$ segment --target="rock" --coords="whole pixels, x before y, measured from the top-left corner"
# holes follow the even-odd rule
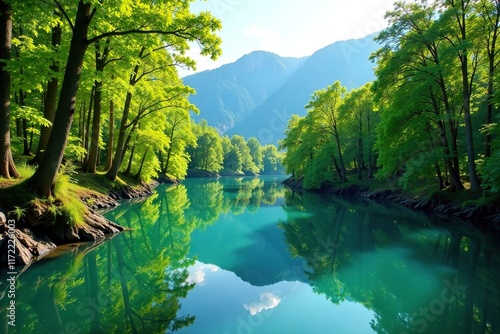
[[[28,230],[30,232],[26,233],[20,230],[15,230],[15,237],[17,238],[17,242],[21,243],[32,255],[39,257],[43,256],[55,249],[56,245],[53,243],[42,239],[34,235],[32,231]]]
[[[78,235],[82,241],[88,241],[99,240],[104,238],[108,235],[112,234],[116,234],[124,230],[123,226],[118,225],[91,211],[85,218],[85,222],[86,224],[78,228]]]
[[[17,243],[16,244],[15,259],[16,265],[26,265],[30,264],[33,260],[33,255],[23,244]]]
[[[7,229],[7,220],[5,214],[2,212],[0,212],[0,234],[3,234]]]

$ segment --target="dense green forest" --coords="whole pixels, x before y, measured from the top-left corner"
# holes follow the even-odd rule
[[[441,0],[433,1],[399,2],[385,15],[390,25],[375,38],[383,46],[371,57],[376,63],[376,81],[347,93],[340,81],[314,94],[306,107],[307,115],[303,117],[294,116],[290,121],[282,145],[287,151],[284,163],[288,172],[298,179],[302,179],[306,188],[319,188],[337,181],[347,182],[349,176],[359,179],[376,177],[380,179],[397,178],[401,186],[408,188],[432,182],[435,188],[456,191],[469,188],[474,194],[483,189],[489,192],[500,192],[500,129],[498,125],[498,107],[500,100],[498,94],[500,54],[498,39],[500,35],[500,1],[482,0]],[[358,171],[355,177],[350,171]]]
[[[24,186],[42,197],[53,197],[57,179],[61,171],[75,170],[93,174],[103,172],[110,181],[122,174],[146,182],[163,175],[179,180],[185,179],[189,168],[212,172],[243,173],[274,173],[279,171],[281,157],[275,147],[262,145],[254,138],[245,139],[241,136],[223,137],[205,122],[196,125],[191,118],[192,113],[199,113],[197,107],[189,102],[188,97],[195,92],[178,78],[177,67],[195,69],[195,62],[184,54],[192,45],[197,45],[202,55],[215,59],[221,54],[221,39],[216,35],[222,23],[207,12],[193,14],[190,10],[191,1],[132,1],[126,0],[106,1],[20,1],[2,0],[0,4],[0,37],[3,42],[0,52],[0,134],[2,142],[0,149],[0,176],[4,178],[25,177]],[[37,167],[33,175],[25,171],[24,162]],[[71,163],[73,168],[60,168]]]

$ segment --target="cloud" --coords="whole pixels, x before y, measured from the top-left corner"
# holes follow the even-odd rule
[[[186,281],[190,284],[200,284],[204,282],[205,280],[206,273],[209,271],[213,272],[217,272],[220,268],[214,265],[198,263],[189,269],[189,276]]]
[[[244,308],[249,311],[252,316],[253,316],[265,310],[267,310],[275,308],[280,304],[281,300],[281,298],[274,294],[269,292],[267,293],[262,293],[260,296],[260,302],[256,303],[246,304],[244,304]]]

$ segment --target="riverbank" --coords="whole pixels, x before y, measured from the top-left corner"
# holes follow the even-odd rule
[[[406,191],[395,186],[393,182],[385,184],[376,180],[369,179],[364,181],[358,181],[354,183],[331,184],[312,191],[337,195],[354,196],[371,200],[392,202],[410,209],[440,215],[447,215],[455,217],[467,222],[476,227],[484,231],[491,231],[500,236],[500,201],[494,196],[489,198],[485,198],[486,194],[479,194],[473,195],[466,191],[459,194],[453,194],[445,190],[431,193],[422,193]],[[297,180],[291,177],[283,182],[286,185],[295,189],[305,190],[302,184],[301,180]]]
[[[39,200],[27,201],[23,207],[8,205],[4,208],[0,207],[0,264],[12,263],[12,256],[9,260],[8,254],[14,255],[14,261],[16,265],[28,265],[50,253],[59,246],[73,243],[99,241],[124,231],[123,227],[110,221],[102,216],[101,211],[116,207],[119,200],[128,199],[146,198],[152,194],[155,187],[160,183],[175,183],[176,181],[165,177],[146,184],[127,180],[127,182],[110,182],[106,180],[104,175],[77,174],[74,181],[78,184],[68,190],[73,198],[82,205],[82,208],[69,207],[69,210],[75,209],[84,212],[83,221],[79,223],[72,223],[60,212],[65,209],[60,200],[54,202]],[[12,197],[19,196],[15,193],[19,188],[13,185],[9,196],[9,186],[3,186],[4,196]],[[4,199],[0,204],[5,205],[10,201]],[[9,247],[13,250],[9,253]]]

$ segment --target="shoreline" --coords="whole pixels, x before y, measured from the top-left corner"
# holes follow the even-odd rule
[[[303,191],[308,191],[336,195],[352,196],[369,200],[380,201],[385,201],[402,206],[411,210],[432,214],[443,215],[455,218],[471,224],[474,227],[484,231],[491,231],[496,235],[500,235],[500,203],[489,204],[482,206],[465,205],[462,203],[430,198],[423,196],[410,194],[401,190],[381,189],[370,189],[369,187],[352,184],[348,184],[337,186],[329,186],[316,190],[308,190],[303,188],[301,181],[291,177],[282,182],[283,184],[291,188]]]
[[[46,213],[47,208],[34,206],[29,208],[24,219],[20,220],[0,211],[0,248],[1,252],[0,262],[2,266],[13,261],[7,257],[7,246],[10,240],[14,240],[15,265],[27,267],[48,255],[59,247],[71,244],[90,242],[99,242],[127,230],[125,228],[107,219],[102,215],[103,211],[113,209],[119,205],[119,200],[148,198],[159,184],[176,183],[172,180],[165,178],[156,180],[148,184],[143,184],[132,186],[128,185],[109,189],[107,194],[94,191],[79,199],[88,207],[88,213],[85,217],[85,224],[78,226],[71,226],[65,222],[51,223],[47,221]],[[8,227],[15,221],[15,228]]]

